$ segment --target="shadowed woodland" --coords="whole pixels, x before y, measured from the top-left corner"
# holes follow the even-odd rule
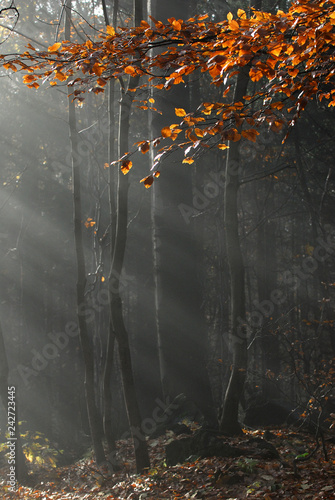
[[[335,348],[335,276],[334,91],[335,0],[193,0],[95,0],[23,1],[0,1],[1,130],[0,251],[0,429],[0,491],[3,498],[175,499],[334,498]]]

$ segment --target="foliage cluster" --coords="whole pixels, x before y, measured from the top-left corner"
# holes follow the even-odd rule
[[[8,70],[27,72],[22,80],[31,88],[37,88],[44,82],[54,85],[67,81],[69,86],[74,88],[73,99],[82,101],[84,92],[102,93],[109,79],[132,77],[145,77],[142,88],[148,85],[167,90],[173,86],[184,83],[195,70],[208,73],[214,86],[224,86],[223,100],[215,102],[205,102],[195,112],[189,113],[178,107],[174,113],[183,120],[163,128],[160,136],[151,141],[145,139],[136,145],[143,154],[166,138],[176,140],[183,131],[186,139],[178,146],[184,149],[186,163],[192,163],[199,149],[215,145],[220,149],[225,149],[228,141],[238,141],[243,137],[254,142],[258,134],[257,127],[265,122],[272,131],[280,131],[285,123],[292,128],[309,101],[316,97],[320,102],[326,100],[329,106],[335,106],[335,92],[332,88],[334,69],[334,46],[335,0],[296,0],[286,13],[278,10],[276,14],[253,10],[252,17],[247,17],[245,10],[239,9],[236,20],[230,12],[224,22],[209,22],[206,15],[182,21],[171,17],[166,25],[152,18],[150,24],[143,20],[140,27],[115,29],[109,25],[105,33],[99,33],[100,41],[88,40],[84,43],[58,42],[49,47],[47,51],[38,51],[29,43],[28,51],[16,56],[1,56],[3,66]],[[230,91],[229,80],[244,68],[253,82],[262,82],[260,89],[244,97],[244,102],[233,102],[226,98]],[[154,177],[159,175],[157,169],[162,156],[175,146],[169,144],[160,150],[154,159],[153,174],[143,180],[147,188],[151,185]],[[125,174],[132,166],[128,158],[128,152],[124,152],[122,167]],[[141,103],[142,110],[152,108],[153,98]]]

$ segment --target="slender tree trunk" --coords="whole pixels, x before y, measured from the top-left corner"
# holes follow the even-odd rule
[[[149,454],[145,437],[141,429],[142,421],[139,408],[135,386],[128,334],[124,323],[122,301],[120,293],[120,278],[123,267],[127,238],[128,204],[129,176],[122,173],[120,169],[118,171],[116,212],[117,216],[116,223],[116,230],[112,263],[109,278],[109,288],[111,304],[111,315],[112,327],[117,340],[121,369],[124,395],[129,423],[134,445],[137,471],[139,473],[150,466]],[[122,97],[120,102],[118,144],[118,152],[119,158],[128,148],[128,140],[130,125],[131,106],[133,99],[131,93],[126,90],[121,82]],[[141,0],[135,0],[134,9],[135,24],[139,24],[141,19],[142,5]],[[137,87],[138,79],[131,79],[131,87]]]
[[[224,209],[227,253],[227,257],[230,274],[230,295],[231,307],[230,320],[231,324],[230,333],[230,341],[233,352],[233,360],[230,377],[224,397],[222,412],[220,418],[220,430],[229,435],[240,434],[242,430],[238,418],[239,403],[243,396],[247,365],[247,339],[245,293],[245,271],[239,236],[238,209],[239,174],[240,161],[239,142],[230,142],[226,162],[226,175]],[[234,95],[234,101],[244,102],[244,98],[246,94],[249,81],[249,70],[248,66],[241,70],[237,77]],[[262,0],[250,0],[250,7],[262,8]]]
[[[103,384],[104,412],[103,421],[105,437],[107,442],[108,452],[111,453],[115,450],[115,433],[113,429],[112,414],[112,404],[111,381],[115,348],[115,334],[112,322],[110,319],[107,343],[107,347],[105,365],[103,377]],[[109,87],[108,100],[109,134],[108,153],[108,162],[111,163],[115,158],[115,149],[114,145],[115,139],[115,127],[114,96],[115,82],[113,78],[108,84]],[[112,261],[115,238],[115,214],[114,191],[114,171],[110,168],[108,173],[109,191],[110,223],[110,241],[111,261]],[[112,26],[116,29],[116,22],[118,7],[118,1],[114,0],[112,19]],[[104,16],[106,26],[110,25],[110,21],[105,0],[102,1]]]
[[[263,215],[265,220],[258,229],[257,236],[257,250],[256,248],[257,262],[256,264],[257,278],[258,302],[260,305],[269,301],[271,291],[276,288],[276,281],[275,277],[276,269],[276,223],[272,220],[268,222],[266,212]],[[265,399],[272,398],[275,387],[274,382],[280,370],[279,345],[278,338],[274,332],[269,331],[267,318],[275,312],[265,311],[263,322],[260,326],[260,339],[262,371],[263,376],[269,371],[275,374],[274,380],[266,375],[263,384],[262,391]],[[265,211],[269,214],[274,208],[273,201],[274,192],[273,184],[271,184],[269,193],[262,192],[268,201]],[[254,307],[252,300],[251,307]]]
[[[239,403],[242,396],[246,374],[247,364],[246,314],[245,307],[245,272],[239,236],[238,209],[239,173],[240,162],[239,142],[230,142],[226,162],[226,178],[224,203],[227,256],[230,273],[231,327],[230,340],[233,351],[233,362],[229,382],[224,396],[223,409],[220,421],[220,428],[223,433],[231,435],[241,433],[241,428],[238,419],[238,413]],[[235,90],[234,100],[242,102],[247,90],[249,79],[247,67],[238,74]]]
[[[15,415],[14,426],[15,430],[12,443],[15,443],[15,475],[16,481],[20,484],[26,484],[28,477],[28,471],[25,458],[22,447],[20,435],[18,409],[17,393],[15,387],[15,394],[14,405],[8,406],[9,399],[8,398],[8,376],[9,372],[7,356],[4,341],[2,328],[0,323],[0,395],[6,415],[9,408],[11,409]]]
[[[107,443],[108,453],[112,453],[115,449],[115,441],[116,437],[113,429],[112,414],[112,403],[111,384],[111,380],[113,365],[115,346],[115,335],[113,329],[112,323],[110,320],[109,333],[107,343],[107,348],[105,364],[103,386],[103,397],[104,413],[103,420],[104,432]]]
[[[300,146],[300,125],[296,124],[294,131],[294,141],[296,153],[296,164],[300,183],[306,208],[309,213],[311,224],[313,245],[316,245],[318,238],[318,227],[321,227],[321,219],[316,212],[312,197],[308,186],[302,159],[302,154]],[[325,300],[328,304],[329,296],[329,288],[327,284],[329,280],[326,264],[321,261],[318,265],[316,270],[313,275],[314,284],[316,295],[319,301]],[[335,334],[334,327],[328,327],[330,344],[334,355],[335,353]],[[318,318],[320,314],[320,306],[318,302],[314,307],[315,318]]]
[[[318,236],[318,226],[320,225],[320,221],[314,205],[312,197],[308,187],[303,163],[302,158],[302,154],[300,146],[300,137],[299,133],[301,125],[297,124],[294,128],[294,142],[296,154],[296,165],[301,188],[306,208],[309,213],[311,224],[313,243],[316,244]],[[326,274],[324,263],[320,262],[315,277],[317,293],[319,294],[319,299],[323,299],[323,291],[321,283],[327,281],[327,272]]]
[[[89,334],[85,316],[80,312],[86,303],[85,291],[86,285],[86,270],[83,243],[82,226],[81,185],[81,178],[78,149],[78,136],[76,128],[75,106],[71,99],[69,95],[69,125],[72,156],[73,207],[75,246],[77,265],[77,311],[79,330],[79,336],[83,355],[85,371],[85,390],[86,400],[90,429],[96,460],[98,464],[106,461],[101,439],[100,422],[100,418],[95,401],[94,366],[94,359],[92,351],[92,343]],[[70,41],[71,11],[71,0],[67,0],[66,11],[66,23],[65,38]]]
[[[118,349],[120,360],[124,394],[127,412],[130,428],[134,443],[137,471],[141,472],[150,466],[147,444],[144,436],[141,432],[141,426],[142,422],[136,392],[130,350],[128,333],[125,327],[122,306],[122,299],[120,295],[120,278],[123,266],[127,238],[128,204],[129,176],[123,174],[119,169],[118,174],[117,199],[117,216],[116,233],[112,265],[109,278],[110,286],[111,310],[112,325],[118,344]],[[119,155],[128,150],[128,143],[129,125],[131,104],[133,99],[127,92],[124,92],[120,103],[120,115],[118,145],[119,145]]]

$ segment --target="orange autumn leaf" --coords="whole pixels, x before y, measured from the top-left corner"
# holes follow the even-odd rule
[[[178,31],[180,31],[182,27],[181,23],[179,22],[181,21],[173,20],[172,23],[171,23],[175,30],[176,29]]]
[[[15,72],[17,72],[17,68],[16,67],[13,63],[10,62],[5,64],[4,63],[3,67],[8,70],[9,69],[11,69]]]
[[[152,184],[154,179],[153,175],[150,175],[140,180],[141,183],[144,183],[145,188],[149,188]]]
[[[192,157],[188,157],[186,158],[181,162],[183,163],[190,164],[194,163],[194,159]]]
[[[28,84],[35,81],[36,79],[36,77],[35,76],[30,74],[31,75],[24,75],[23,78],[23,83]]]
[[[195,128],[194,130],[195,134],[199,137],[203,137],[205,134],[203,130],[199,128]]]
[[[103,72],[104,72],[105,68],[103,65],[96,63],[95,63],[92,69],[92,70],[96,75],[100,77]]]
[[[247,130],[243,130],[242,132],[242,136],[247,139],[253,142],[256,142],[256,138],[259,134],[259,132],[254,129],[249,129]]]
[[[299,73],[299,69],[297,68],[293,68],[295,69],[288,69],[288,74],[293,77],[296,77]]]
[[[280,110],[284,107],[284,103],[280,101],[276,102],[275,102],[271,104],[271,108],[273,109],[277,109]]]
[[[232,31],[238,31],[239,29],[239,25],[237,21],[233,20],[229,22],[229,26]]]
[[[275,47],[269,51],[270,53],[276,57],[278,57],[280,54],[282,50],[282,47],[280,46],[276,46],[278,47]]]
[[[140,149],[141,153],[145,154],[149,151],[150,147],[150,142],[148,141],[146,141],[139,146],[139,151]]]
[[[39,84],[36,82],[33,83],[26,86],[29,88],[35,88],[35,89],[39,88]]]
[[[129,172],[132,167],[132,161],[128,160],[124,160],[121,165],[121,170],[124,175],[125,175]]]
[[[53,45],[48,47],[48,52],[53,53],[57,52],[59,48],[60,48],[62,44],[58,42],[59,43],[54,43]]]
[[[97,84],[102,87],[106,85],[107,84],[107,80],[103,78],[98,78],[97,80]]]
[[[106,27],[106,31],[108,35],[113,36],[111,37],[115,36],[115,30],[112,26],[108,25]]]
[[[249,72],[250,79],[255,82],[258,82],[264,75],[262,71],[260,69],[256,68],[251,68]]]
[[[60,71],[56,71],[55,74],[55,78],[61,81],[65,81],[67,78],[67,76],[63,73]]]
[[[136,68],[133,66],[129,65],[125,67],[124,72],[129,75],[134,76],[136,75]]]
[[[167,127],[163,127],[161,131],[161,135],[165,138],[171,137],[172,133],[172,131],[169,126],[165,126]]]
[[[182,108],[175,108],[175,112],[176,116],[181,117],[187,116],[186,115],[186,111]]]
[[[222,135],[225,140],[227,140],[235,142],[239,141],[241,138],[241,134],[235,129],[231,129],[224,131]]]
[[[283,127],[284,123],[283,120],[275,120],[271,125],[270,127],[272,131],[277,132],[281,131]]]

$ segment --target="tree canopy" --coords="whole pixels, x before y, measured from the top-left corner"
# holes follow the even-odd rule
[[[186,163],[192,163],[199,147],[208,147],[214,144],[220,149],[226,149],[228,140],[237,141],[242,137],[252,141],[256,140],[258,125],[266,123],[272,131],[280,131],[286,123],[291,128],[309,101],[314,98],[327,101],[329,106],[335,106],[335,92],[333,85],[335,67],[334,50],[335,0],[296,0],[286,13],[280,10],[273,14],[252,9],[250,17],[240,8],[235,19],[230,12],[225,21],[215,23],[210,21],[207,15],[186,20],[170,18],[166,24],[151,18],[151,24],[143,20],[140,27],[114,28],[108,25],[106,33],[99,32],[97,40],[88,39],[85,43],[57,42],[50,46],[47,51],[39,51],[29,44],[28,51],[18,55],[1,55],[2,64],[7,70],[24,71],[23,81],[29,88],[37,88],[42,84],[56,85],[66,81],[73,89],[73,98],[82,102],[84,92],[102,93],[109,79],[139,76],[143,78],[142,88],[150,85],[160,89],[169,89],[174,85],[184,83],[187,76],[198,70],[209,73],[213,85],[224,87],[222,99],[216,102],[204,102],[197,110],[190,113],[181,108],[175,108],[175,114],[182,120],[162,129],[161,136],[152,141],[144,140],[137,144],[140,151],[146,153],[152,144],[157,147],[161,140],[167,138],[174,140],[184,131],[185,139],[179,146],[184,149]],[[242,68],[247,68],[250,80],[259,83],[240,103],[229,100],[230,82]],[[157,168],[162,155],[174,147],[170,143],[156,155],[152,175],[159,175]],[[138,104],[143,109],[153,108],[154,99],[150,98]],[[122,169],[125,174],[132,166],[126,155],[122,159]],[[146,187],[152,184],[153,176],[144,179]]]

